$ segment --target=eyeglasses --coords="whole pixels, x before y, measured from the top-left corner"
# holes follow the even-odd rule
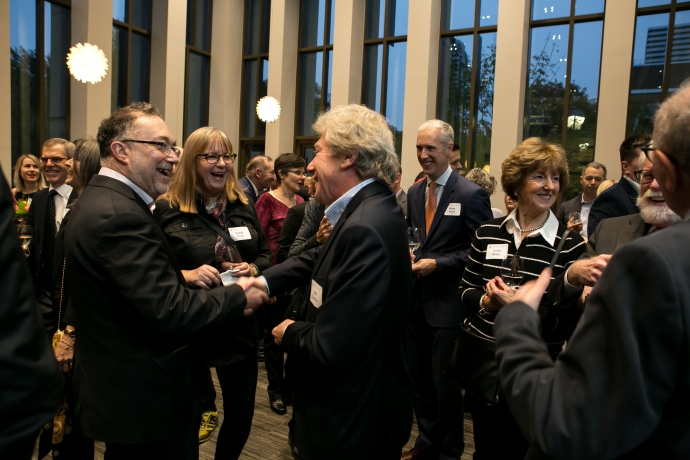
[[[654,176],[652,170],[637,170],[635,171],[634,172],[635,176],[641,185],[645,185],[650,183],[654,181]]]
[[[40,160],[41,164],[45,166],[48,162],[49,161],[50,161],[54,164],[61,164],[68,160],[68,158],[62,157],[42,157],[38,160]]]
[[[223,159],[224,163],[229,164],[235,163],[234,162],[237,157],[237,154],[230,154],[226,153],[222,155],[215,153],[209,153],[205,154],[199,154],[198,157],[203,157],[208,164],[216,164],[221,157]]]
[[[165,156],[169,156],[172,153],[179,157],[179,148],[168,143],[167,142],[157,141],[136,140],[132,139],[122,139],[121,142],[132,142],[153,145]]]
[[[294,174],[298,177],[306,177],[306,174],[304,170],[296,170],[292,169],[294,170],[288,170],[289,173],[293,173]]]
[[[655,153],[656,149],[655,149],[653,141],[648,144],[644,146],[640,147],[640,148],[644,153],[646,157],[650,162],[654,162]],[[636,175],[637,171],[635,171]]]

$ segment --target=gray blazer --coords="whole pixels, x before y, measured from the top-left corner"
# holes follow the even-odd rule
[[[634,214],[625,216],[603,219],[596,228],[594,232],[590,237],[587,243],[587,247],[586,256],[593,256],[603,254],[613,254],[618,246],[632,241],[645,235],[648,231],[651,225],[644,222],[640,214]]]
[[[402,207],[405,217],[407,217],[407,195],[405,191],[401,190],[399,195],[398,195],[396,199],[398,204]]]

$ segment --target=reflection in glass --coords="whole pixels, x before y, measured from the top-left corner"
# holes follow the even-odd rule
[[[150,48],[150,38],[146,36],[136,33],[132,33],[132,40],[131,66],[130,83],[130,90],[129,103],[140,101],[148,101],[149,86]]]
[[[269,47],[270,26],[270,22],[271,0],[262,0],[263,7],[263,11],[261,23],[262,25],[260,33],[261,33],[261,53],[268,53]]]
[[[325,16],[326,0],[301,0],[300,5],[300,19],[299,36],[300,34],[299,47],[301,48],[319,46],[323,45],[324,38]]]
[[[126,4],[129,2],[126,0],[112,0],[112,9],[113,19],[122,22],[126,22]]]
[[[596,14],[604,12],[604,0],[576,0],[575,5],[575,15],[578,16],[588,14]]]
[[[388,36],[402,36],[407,35],[408,27],[408,0],[388,0]]]
[[[111,69],[111,110],[113,111],[120,107],[128,106],[127,97],[127,78],[128,56],[128,35],[127,30],[113,25],[113,31]]]
[[[212,0],[197,0],[196,25],[196,29],[195,46],[200,49],[209,52],[211,51],[211,10]]]
[[[663,5],[667,5],[671,4],[671,0],[638,0],[638,8],[642,8],[646,7]]]
[[[365,39],[369,39],[384,38],[384,21],[386,0],[366,0],[365,19]]]
[[[151,0],[136,0],[132,2],[132,24],[137,27],[149,31],[151,26],[151,12],[152,4]]]
[[[65,64],[65,57],[69,51],[71,19],[70,10],[60,6],[45,2],[44,11],[45,36],[44,41],[45,65],[45,79],[44,122],[46,138],[58,137],[69,138],[68,127],[69,87],[70,83],[68,70]]]
[[[258,119],[256,115],[257,93],[257,73],[258,61],[254,60],[248,60],[244,62],[244,73],[243,77],[245,86],[244,91],[244,137],[255,137],[255,130]]]
[[[476,0],[443,0],[441,18],[441,30],[452,30],[465,29],[474,27],[475,11],[475,6]]]
[[[393,132],[396,149],[399,157],[401,153],[402,141],[403,117],[405,84],[406,56],[406,42],[396,42],[388,45],[388,57],[386,91],[386,110],[384,115],[388,120]]]
[[[187,91],[186,116],[185,138],[189,136],[193,131],[208,124],[209,96],[210,66],[210,58],[190,51],[188,55],[187,72],[188,72]]]
[[[669,92],[677,90],[680,86],[682,82],[690,76],[690,10],[684,11],[677,11],[675,15],[670,64],[670,70]]]
[[[364,49],[363,89],[362,96],[362,103],[369,108],[379,113],[381,112],[381,87],[383,59],[383,45],[367,45]]]
[[[269,68],[269,63],[268,59],[261,59],[262,75],[261,80],[259,84],[259,89],[258,100],[267,95],[268,72]],[[266,122],[260,120],[257,115],[257,137],[264,137],[266,128]]]
[[[244,44],[244,55],[253,55],[258,53],[259,30],[260,20],[260,6],[261,8],[260,0],[248,0],[245,2],[246,12],[246,18],[244,24],[245,31]]]
[[[481,0],[480,12],[479,25],[480,27],[487,26],[496,26],[498,17],[498,0]]]
[[[472,167],[482,167],[490,163],[490,157],[492,130],[494,85],[496,54],[496,32],[479,34],[479,40],[477,48],[480,52],[479,61],[479,73],[475,81],[478,86],[475,90],[477,94],[476,99],[477,106],[475,115],[473,151],[472,156],[474,160]]]
[[[314,53],[300,53],[301,82],[300,105],[299,116],[298,135],[308,136],[312,134],[311,126],[315,120],[321,108],[323,64],[323,52],[316,52]]]
[[[571,6],[571,0],[532,0],[532,20],[539,20],[559,18],[570,16]]]

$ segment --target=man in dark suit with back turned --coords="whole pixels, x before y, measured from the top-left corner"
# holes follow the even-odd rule
[[[392,134],[384,117],[361,105],[337,106],[318,118],[313,127],[320,138],[315,145],[316,155],[308,167],[316,181],[315,200],[327,207],[325,213],[334,228],[324,245],[307,251],[265,271],[265,277],[239,280],[244,285],[268,286],[269,290],[279,292],[298,285],[308,285],[298,321],[286,320],[272,330],[276,342],[283,344],[294,372],[294,446],[302,460],[347,459],[396,460],[409,436],[412,422],[411,389],[404,353],[404,340],[409,308],[411,269],[403,214],[390,189],[399,163],[395,152]]]
[[[642,168],[644,156],[640,148],[651,142],[651,135],[633,135],[624,140],[619,149],[621,164],[621,180],[600,194],[592,204],[588,219],[587,235],[591,235],[602,219],[639,213],[639,210],[636,205],[636,200],[639,194],[640,187],[634,172]]]
[[[402,168],[400,168],[397,173],[394,181],[391,187],[391,189],[396,196],[396,200],[397,202],[403,210],[406,218],[407,214],[407,196],[406,192],[402,189],[400,185],[402,172]]]
[[[596,198],[599,185],[606,179],[607,171],[605,165],[595,162],[591,162],[583,168],[580,178],[580,183],[583,189],[583,193],[561,204],[556,214],[556,218],[571,231],[580,233],[583,237],[587,237],[587,225],[592,204]],[[570,222],[569,216],[575,212],[581,213],[580,223],[576,225]]]
[[[34,283],[36,298],[44,321],[44,325],[49,336],[54,333],[57,316],[54,312],[52,299],[55,238],[67,209],[67,205],[77,198],[77,193],[70,185],[66,184],[68,173],[66,162],[72,158],[75,148],[74,144],[64,139],[54,138],[44,142],[40,160],[49,188],[37,191],[34,195],[26,222],[33,230],[33,238],[29,248],[30,254],[28,259]]]
[[[471,244],[477,228],[484,222],[493,218],[488,194],[480,187],[454,172],[449,165],[448,159],[453,149],[454,132],[451,126],[440,120],[430,120],[420,126],[417,137],[417,158],[427,178],[409,188],[407,218],[408,226],[422,229],[423,242],[416,252],[412,269],[416,277],[413,291],[411,317],[408,335],[408,356],[414,391],[414,406],[419,432],[414,448],[401,454],[403,459],[458,459],[464,450],[463,429],[463,400],[461,388],[442,373],[457,335],[457,327],[468,314],[458,299],[457,288],[465,267]]]
[[[166,191],[173,166],[179,161],[172,149],[174,140],[158,111],[148,103],[137,103],[117,110],[100,124],[97,138],[101,152],[102,168],[92,179],[73,209],[66,231],[66,275],[72,290],[75,327],[78,332],[75,342],[74,391],[78,396],[75,406],[76,424],[87,437],[106,442],[106,460],[159,458],[184,460],[198,457],[198,434],[201,391],[195,380],[191,353],[185,336],[206,326],[243,313],[249,316],[267,297],[258,290],[243,292],[239,286],[220,287],[209,290],[190,290],[181,274],[173,251],[151,214],[155,199]],[[208,283],[201,270],[196,274],[202,282]]]
[[[686,282],[690,268],[690,87],[685,86],[667,98],[657,111],[654,121],[654,148],[647,153],[653,165],[652,173],[669,208],[684,218],[683,222],[623,245],[616,251],[588,299],[584,312],[565,350],[553,362],[541,337],[537,309],[544,290],[550,281],[548,268],[537,281],[521,287],[510,304],[499,312],[494,325],[502,389],[513,415],[530,444],[526,459],[639,459],[644,458],[687,459],[690,451],[690,307],[690,285]]]
[[[245,169],[245,175],[238,180],[239,183],[244,192],[251,198],[254,204],[261,193],[267,191],[276,181],[274,169],[274,163],[272,159],[264,155],[260,155],[253,158],[248,164]]]

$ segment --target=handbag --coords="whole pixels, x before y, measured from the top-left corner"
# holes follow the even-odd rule
[[[447,363],[444,374],[463,387],[464,390],[486,405],[492,407],[498,404],[500,392],[500,382],[498,372],[498,362],[495,356],[496,345],[494,336],[482,330],[487,326],[482,327],[482,320],[473,312],[458,328],[458,335]],[[561,240],[550,263],[552,270],[556,262],[568,235],[570,230],[566,230],[561,237]]]

